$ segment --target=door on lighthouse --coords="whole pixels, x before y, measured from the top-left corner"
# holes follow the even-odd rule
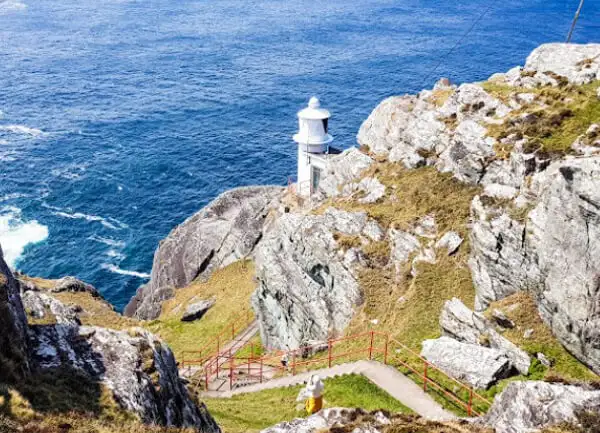
[[[311,192],[315,192],[317,189],[319,185],[321,176],[321,169],[313,166],[312,168],[311,179]]]

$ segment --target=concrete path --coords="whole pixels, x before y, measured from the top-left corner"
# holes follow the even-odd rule
[[[394,368],[375,361],[360,360],[356,362],[337,365],[330,368],[321,369],[295,375],[282,377],[270,380],[263,383],[243,386],[230,391],[209,391],[202,393],[202,397],[216,397],[225,398],[240,394],[257,392],[262,390],[286,387],[307,383],[312,374],[317,374],[322,378],[328,378],[350,374],[362,374],[376,385],[416,413],[427,419],[439,421],[457,419],[454,415],[442,408],[439,404],[423,391],[421,387],[416,384]]]

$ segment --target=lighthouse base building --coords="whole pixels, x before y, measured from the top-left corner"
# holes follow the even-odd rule
[[[314,193],[318,188],[321,179],[327,171],[329,156],[339,154],[340,150],[329,146],[333,139],[328,130],[328,121],[331,116],[330,112],[320,106],[320,102],[316,97],[312,97],[309,102],[308,107],[298,112],[299,125],[299,129],[293,138],[298,146],[298,163],[296,193],[301,196],[308,197]]]

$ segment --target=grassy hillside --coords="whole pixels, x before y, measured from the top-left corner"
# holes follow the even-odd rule
[[[289,421],[297,417],[302,417],[306,416],[302,403],[297,403],[296,398],[302,386],[291,387],[262,391],[258,393],[237,395],[231,398],[215,399],[205,399],[207,407],[225,433],[252,433],[283,421]],[[324,407],[337,407],[360,408],[367,410],[383,409],[390,412],[407,414],[412,412],[407,408],[362,376],[356,375],[349,375],[325,380]]]

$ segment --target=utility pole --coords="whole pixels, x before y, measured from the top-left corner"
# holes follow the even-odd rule
[[[581,0],[578,8],[575,14],[566,42],[568,43],[572,40],[571,39],[573,33],[578,19],[584,3],[584,0]]]

